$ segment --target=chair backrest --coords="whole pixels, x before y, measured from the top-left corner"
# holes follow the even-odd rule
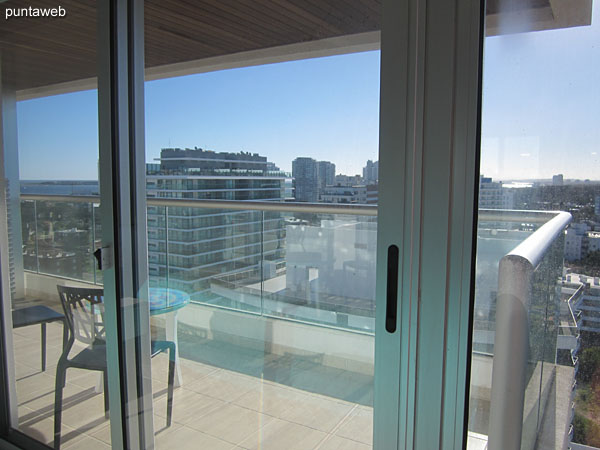
[[[103,293],[103,289],[99,288],[87,288],[63,286],[57,286],[57,287],[66,318],[70,334],[70,347],[75,339],[85,344],[90,345],[105,340],[105,334],[103,317],[104,309],[102,302]]]

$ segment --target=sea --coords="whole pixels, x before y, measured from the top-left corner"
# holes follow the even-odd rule
[[[21,194],[45,195],[63,195],[84,196],[99,195],[99,184],[97,180],[20,180],[20,188]]]

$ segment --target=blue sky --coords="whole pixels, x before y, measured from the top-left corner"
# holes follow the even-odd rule
[[[149,162],[158,156],[162,147],[200,147],[217,151],[247,151],[260,153],[286,170],[291,171],[291,161],[299,155],[335,162],[338,173],[359,174],[367,159],[378,159],[379,52],[362,53],[238,69],[146,82],[146,157]],[[484,69],[484,89],[481,172],[494,178],[509,179],[547,178],[556,173],[563,173],[567,178],[600,179],[600,70],[600,2],[595,2],[593,26],[487,38],[485,44]],[[97,179],[98,140],[96,90],[18,102],[20,173],[21,179]]]
[[[600,78],[600,1],[594,0],[592,26],[486,38],[484,50],[484,65],[481,172],[495,178],[549,178],[552,174],[563,173],[567,178],[600,179]]]

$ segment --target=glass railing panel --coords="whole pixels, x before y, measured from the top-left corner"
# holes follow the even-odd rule
[[[560,313],[560,287],[558,281],[562,274],[564,239],[562,233],[553,243],[534,272],[532,278],[529,314],[529,354],[526,375],[526,385],[523,415],[522,449],[535,449],[536,440],[542,425],[542,421],[549,398],[556,374],[558,329]]]
[[[267,213],[265,219],[263,272],[264,314],[273,316],[345,329],[374,333],[375,291],[375,267],[377,224],[376,217],[346,215],[295,213]]]
[[[491,394],[494,343],[496,330],[496,306],[498,290],[498,274],[500,261],[504,256],[530,236],[532,232],[528,230],[521,230],[509,224],[497,222],[480,222],[477,234],[477,247],[474,316],[472,346],[473,350],[471,374],[471,389],[469,415],[469,431],[484,435],[488,435]]]
[[[200,404],[211,400],[218,410],[224,400],[232,404],[225,409],[249,408],[252,412],[316,427],[330,427],[325,423],[317,424],[311,416],[303,413],[303,408],[323,408],[329,421],[335,421],[358,405],[354,415],[365,424],[364,441],[369,442],[373,399],[373,370],[376,228],[376,217],[340,214],[294,213],[276,211],[164,207],[150,206],[148,215],[151,320],[154,339],[173,339],[177,330],[182,385],[187,396]],[[153,363],[153,379],[161,386],[168,368],[158,360]],[[182,416],[177,404],[186,400],[175,396],[174,420],[188,422],[200,406],[194,406],[191,417]],[[156,413],[162,418],[165,410],[164,396],[155,401]],[[164,314],[156,305],[164,299],[172,314]],[[319,401],[312,396],[320,393]],[[184,304],[176,306],[182,297]]]
[[[73,203],[35,200],[21,202],[22,224],[22,233],[24,250],[24,269],[37,272],[94,283],[96,277],[95,260],[93,256],[93,242],[95,233],[93,221],[92,203],[78,202]]]
[[[498,289],[498,272],[500,260],[508,253],[531,235],[532,231],[515,229],[504,223],[492,222],[484,222],[479,225],[477,233],[477,248],[475,292],[474,321],[473,352],[493,354],[493,339],[495,331],[496,304]]]
[[[509,386],[517,392],[522,388],[522,422],[519,448],[531,450],[536,448],[545,417],[555,414],[556,404],[549,401],[558,382],[561,386],[571,364],[567,360],[567,371],[559,370],[559,326],[561,322],[561,278],[563,266],[564,228],[570,219],[569,215],[558,216],[548,213],[546,223],[553,219],[553,233],[541,230],[542,223],[523,225],[530,217],[524,212],[507,213],[507,223],[486,223],[478,229],[475,302],[469,419],[469,431],[486,437],[491,434],[498,435],[502,421],[498,419],[513,405],[509,400],[501,409],[491,401],[502,396],[497,386]],[[508,218],[509,214],[523,215],[522,223],[518,223],[516,217]],[[517,342],[508,335],[523,336],[522,341]],[[528,260],[539,251],[541,259]],[[525,355],[520,366],[518,362],[521,351]],[[485,211],[481,211],[480,216],[490,215]],[[505,370],[495,371],[503,367],[510,367]]]
[[[37,249],[38,245],[37,234],[36,207],[35,201],[21,201],[21,220],[22,234],[23,256],[23,269],[38,272],[38,256]]]
[[[200,303],[247,312],[261,313],[261,300],[262,211],[248,211],[213,209],[166,207],[151,207],[148,221],[150,286],[184,291],[189,296],[192,303]]]

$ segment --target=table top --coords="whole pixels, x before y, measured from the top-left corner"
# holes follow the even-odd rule
[[[38,324],[66,319],[64,315],[55,311],[44,305],[37,305],[18,309],[12,311],[13,323],[14,328],[37,324]]]
[[[180,290],[168,288],[149,288],[149,293],[150,315],[158,315],[163,314],[177,310],[189,304],[190,300],[190,296],[185,292]]]

